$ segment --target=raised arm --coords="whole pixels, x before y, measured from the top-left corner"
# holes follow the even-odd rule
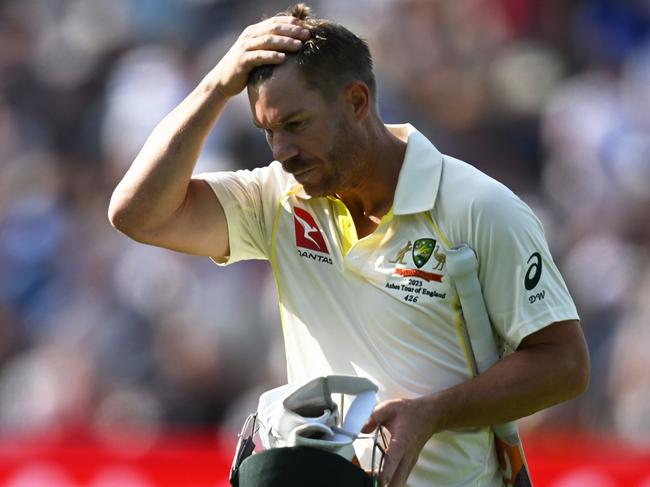
[[[245,88],[249,73],[255,66],[283,63],[287,52],[296,52],[309,36],[309,31],[300,27],[300,21],[293,17],[276,16],[246,28],[232,47],[216,66],[182,102],[160,122],[151,134],[124,177],[113,192],[108,213],[109,219],[114,227],[137,241],[193,254],[224,257],[229,254],[228,231],[223,209],[206,182],[192,178],[192,173],[205,140],[221,113],[229,98],[239,93]]]

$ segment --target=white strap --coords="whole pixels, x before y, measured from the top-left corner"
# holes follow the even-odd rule
[[[494,336],[478,278],[478,260],[472,248],[465,244],[461,244],[447,250],[446,259],[447,270],[455,285],[460,301],[469,340],[469,344],[477,369],[477,373],[482,373],[499,360],[498,350]],[[493,425],[494,432],[511,445],[520,445],[516,421],[503,424]]]
[[[464,244],[447,250],[446,264],[447,269],[453,280],[460,300],[465,323],[470,340],[470,344],[479,373],[483,372],[498,361],[499,357],[496,343],[478,279],[478,261],[472,248]]]

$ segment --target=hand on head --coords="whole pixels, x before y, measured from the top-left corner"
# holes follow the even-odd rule
[[[294,53],[299,51],[310,36],[310,31],[302,26],[302,20],[292,16],[276,16],[247,27],[230,49],[213,70],[214,80],[216,89],[224,95],[230,97],[236,95],[246,87],[249,73],[254,67],[270,64],[281,64],[286,58],[286,53]]]

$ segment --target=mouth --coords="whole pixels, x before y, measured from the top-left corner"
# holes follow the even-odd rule
[[[312,172],[316,170],[318,168],[315,166],[311,166],[306,168],[301,169],[298,171],[293,173],[293,176],[298,180],[304,179],[309,176]]]

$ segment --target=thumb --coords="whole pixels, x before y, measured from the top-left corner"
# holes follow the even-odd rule
[[[373,415],[371,415],[361,430],[362,432],[367,434],[372,432],[376,429],[378,424],[376,420],[374,419]]]
[[[379,404],[372,413],[363,427],[362,430],[363,433],[370,433],[374,431],[378,426],[386,421],[387,415],[384,408]]]

